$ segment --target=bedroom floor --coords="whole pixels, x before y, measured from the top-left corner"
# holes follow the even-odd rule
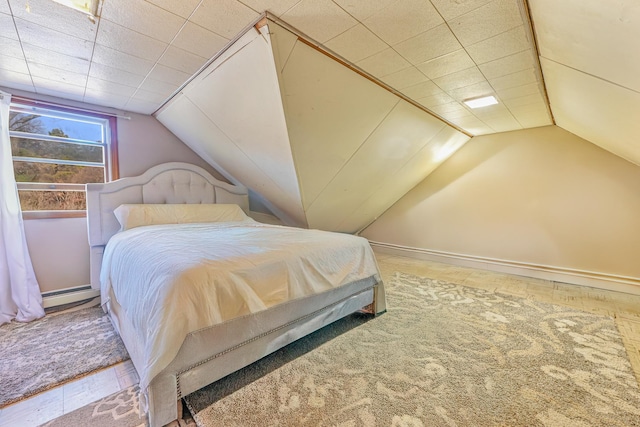
[[[619,329],[636,376],[640,382],[640,296],[506,274],[492,272],[409,258],[376,253],[377,260],[384,280],[389,282],[394,272],[398,271],[457,283],[472,287],[487,289],[549,303],[568,306],[615,317]],[[40,425],[89,403],[107,396],[138,382],[138,377],[130,361],[128,361],[16,403],[0,410],[0,427],[19,426],[26,427]]]

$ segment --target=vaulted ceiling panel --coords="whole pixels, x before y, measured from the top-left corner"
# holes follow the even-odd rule
[[[335,175],[341,169],[399,101],[398,97],[357,74],[347,69],[342,65],[305,44],[298,41],[289,57],[280,77],[291,147],[297,166],[305,208],[309,207]],[[271,25],[271,31],[277,35],[286,30]]]
[[[366,225],[365,212],[359,212],[359,207],[381,187],[389,179],[426,145],[446,124],[403,100],[400,100],[369,137],[360,144],[357,151],[332,178],[330,182],[307,209],[307,214],[310,223],[325,229],[353,232],[358,229],[343,229],[339,227],[345,218],[355,212],[359,213],[359,227]],[[393,201],[388,199],[381,202],[385,209],[392,205]],[[306,164],[298,163],[298,168],[304,168]],[[335,210],[341,211],[341,215],[334,215]],[[425,171],[421,166],[420,171]]]
[[[595,0],[557,2],[549,0],[530,0],[530,7],[540,48],[541,63],[552,111],[559,126],[635,163],[640,165],[640,145],[638,141],[640,110],[640,58],[638,42],[640,38],[640,7],[636,0],[624,0],[613,2],[603,2]]]
[[[636,92],[543,58],[542,62],[545,72],[545,78],[550,91],[550,100],[558,125],[583,138],[588,140],[621,157],[640,165],[640,143],[638,143],[638,134],[640,130],[640,93]]]
[[[167,104],[156,117],[199,153],[205,153],[217,166],[261,196],[275,208],[275,213],[285,213],[285,219],[294,219],[297,225],[349,232],[357,231],[390,206],[445,158],[441,151],[454,150],[469,137],[356,70],[347,66],[270,19],[250,29]],[[397,174],[403,178],[390,185],[387,181]],[[187,119],[187,111],[192,112],[197,119]],[[219,138],[224,148],[217,147]]]
[[[373,222],[384,212],[405,194],[422,181],[445,160],[469,140],[467,136],[448,126],[444,126],[437,134],[403,165],[394,172],[387,175],[387,179],[355,210],[340,223],[337,228],[341,230],[358,230]]]

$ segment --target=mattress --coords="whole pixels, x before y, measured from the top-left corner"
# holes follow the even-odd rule
[[[262,224],[250,220],[238,222],[158,225],[138,227],[117,234],[111,238],[105,249],[101,277],[103,304],[108,311],[113,298],[119,307],[119,316],[125,316],[132,329],[140,351],[137,366],[142,390],[174,359],[187,335],[239,317],[260,312],[287,302],[328,291],[365,278],[379,275],[376,262],[367,240],[356,236]]]

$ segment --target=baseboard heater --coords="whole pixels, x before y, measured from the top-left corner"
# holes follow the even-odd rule
[[[90,285],[81,286],[68,288],[55,291],[47,292],[42,293],[43,303],[44,308],[48,308],[70,303],[91,299],[100,296],[100,291],[91,287]]]

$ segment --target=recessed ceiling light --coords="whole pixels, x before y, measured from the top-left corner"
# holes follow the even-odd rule
[[[471,108],[479,108],[491,105],[494,105],[498,103],[497,99],[493,96],[486,96],[484,97],[470,99],[463,101],[465,104]]]

